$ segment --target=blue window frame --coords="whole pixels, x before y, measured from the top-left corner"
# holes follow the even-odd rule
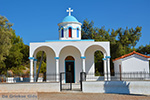
[[[77,38],[79,38],[79,28],[77,28]]]
[[[64,29],[62,27],[61,32],[61,37],[64,37]]]

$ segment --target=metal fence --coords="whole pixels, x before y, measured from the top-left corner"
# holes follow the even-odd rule
[[[125,72],[123,73],[115,73],[114,76],[111,76],[111,80],[140,80],[138,81],[143,80],[150,80],[150,73],[146,72],[127,72],[129,73]]]
[[[114,81],[128,81],[128,80],[130,81],[134,80],[139,81],[150,81],[150,73],[142,72],[129,72],[127,73],[113,73],[115,74],[111,75],[111,79],[109,80]],[[36,82],[34,78],[34,74],[32,79],[30,79],[30,76],[32,75],[28,74],[20,74],[18,75],[0,75],[0,83],[14,83],[29,82]],[[105,80],[105,76],[109,75],[107,74],[109,73],[88,73],[82,72],[80,75],[80,82],[85,81],[103,81]],[[55,74],[47,74],[39,75],[37,82],[58,82],[60,81],[60,77],[59,73],[58,75],[54,73]],[[62,83],[66,83],[65,81],[65,77],[66,77],[64,73],[62,76]]]
[[[63,90],[72,90],[72,82],[73,84],[72,79],[72,74],[68,72],[61,72],[60,75],[60,88],[61,92]]]
[[[60,75],[60,89],[61,91],[66,90],[82,91],[82,81],[85,81],[86,77],[86,73],[84,72],[80,72],[80,83],[75,83],[77,82],[73,81],[73,78],[71,72],[61,72]]]
[[[32,82],[36,82],[35,80],[37,79],[34,79],[34,75],[33,75],[32,79],[30,74],[20,74],[18,75],[0,75],[0,83],[18,83],[25,82],[23,83]],[[53,82],[59,81],[59,73],[58,75],[56,74],[42,74],[44,75],[39,75],[37,82]]]
[[[139,81],[144,81],[145,80],[150,81],[150,73],[144,72],[130,72],[126,73],[114,73],[114,74],[110,76],[110,80],[113,81],[130,81],[134,80]],[[110,73],[86,73],[86,79],[84,80],[89,81],[104,81],[105,80],[105,76],[106,76]]]

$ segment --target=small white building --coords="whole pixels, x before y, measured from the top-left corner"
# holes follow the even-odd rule
[[[122,77],[124,74],[124,76],[128,74],[129,76],[129,74],[131,75],[132,73],[133,77],[135,74],[136,76],[141,74],[144,73],[149,73],[149,64],[150,56],[147,56],[134,51],[130,53],[122,56],[113,60],[114,66],[114,70],[116,75],[118,75],[122,74]]]
[[[70,9],[66,11],[69,12],[69,15],[67,16],[58,24],[59,28],[59,40],[47,40],[44,42],[42,42],[30,43],[30,51],[29,55],[30,63],[30,81],[33,82],[33,77],[36,78],[36,56],[37,52],[42,51],[44,51],[46,54],[46,66],[47,64],[46,71],[46,81],[51,81],[51,74],[55,74],[57,75],[56,80],[59,81],[59,76],[58,76],[60,72],[70,72],[72,76],[72,79],[73,83],[78,82],[79,82],[80,78],[80,72],[93,73],[95,73],[94,56],[94,52],[98,50],[102,52],[105,58],[106,57],[108,59],[104,60],[104,73],[109,73],[105,78],[110,80],[110,60],[109,61],[110,53],[110,42],[94,42],[94,40],[82,40],[81,37],[81,25],[82,25],[75,17],[71,15],[72,10],[69,8]],[[66,75],[64,80],[67,82],[67,77]],[[33,61],[34,63],[34,70],[33,67]],[[108,68],[107,70],[106,68],[106,64]],[[107,77],[108,75],[108,79]]]

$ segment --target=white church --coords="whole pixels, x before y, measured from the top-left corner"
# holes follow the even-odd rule
[[[57,80],[55,81],[59,81],[59,76],[60,72],[66,72],[64,73],[70,72],[71,74],[73,84],[74,83],[76,83],[80,81],[80,72],[93,73],[95,73],[94,57],[94,53],[98,50],[102,52],[104,56],[104,60],[103,58],[104,64],[104,73],[109,73],[106,75],[104,75],[105,80],[110,80],[110,42],[94,42],[96,41],[90,39],[84,40],[81,39],[81,27],[82,23],[79,22],[75,17],[70,14],[74,11],[73,10],[72,11],[70,7],[67,11],[69,14],[61,21],[63,22],[58,23],[58,25],[59,33],[58,31],[59,36],[59,40],[50,40],[43,42],[30,43],[30,51],[29,55],[30,63],[30,82],[34,82],[34,81],[36,77],[36,61],[37,63],[36,56],[37,52],[42,51],[44,51],[46,54],[46,80],[47,82],[51,81],[51,77],[47,75],[54,74],[54,72],[57,76],[56,77]],[[67,76],[64,80],[67,82]]]
[[[97,42],[88,39],[84,40],[81,39],[81,27],[82,23],[79,22],[75,17],[71,15],[72,10],[70,8],[66,11],[70,14],[67,16],[58,24],[59,28],[58,27],[59,40],[50,40],[43,42],[30,43],[29,57],[30,63],[30,78],[22,76],[12,77],[6,77],[6,83],[12,83],[23,82],[20,84],[0,84],[0,90],[2,93],[21,92],[33,93],[37,94],[37,92],[59,92],[63,90],[72,90],[76,92],[81,91],[84,93],[112,93],[127,94],[131,94],[150,95],[150,81],[149,64],[150,56],[144,55],[134,51],[128,54],[122,56],[113,60],[115,73],[111,77],[110,72],[110,42]],[[22,83],[25,82],[39,82],[38,74],[36,71],[37,67],[37,61],[36,56],[39,51],[45,52],[46,56],[46,82],[42,83]],[[95,76],[95,72],[94,53],[97,51],[101,51],[104,57],[103,62],[104,76]],[[86,74],[84,79],[80,74],[81,72]],[[92,72],[92,79],[86,77]],[[60,77],[63,73],[64,77]],[[41,60],[40,62],[42,62],[42,58]]]

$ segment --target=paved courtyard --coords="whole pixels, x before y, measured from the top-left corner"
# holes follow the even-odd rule
[[[40,93],[0,93],[0,100],[150,100],[150,96],[144,95],[131,95],[115,94],[109,94],[93,93],[72,93],[68,92],[52,93],[46,93],[48,92],[43,93],[39,92]]]

